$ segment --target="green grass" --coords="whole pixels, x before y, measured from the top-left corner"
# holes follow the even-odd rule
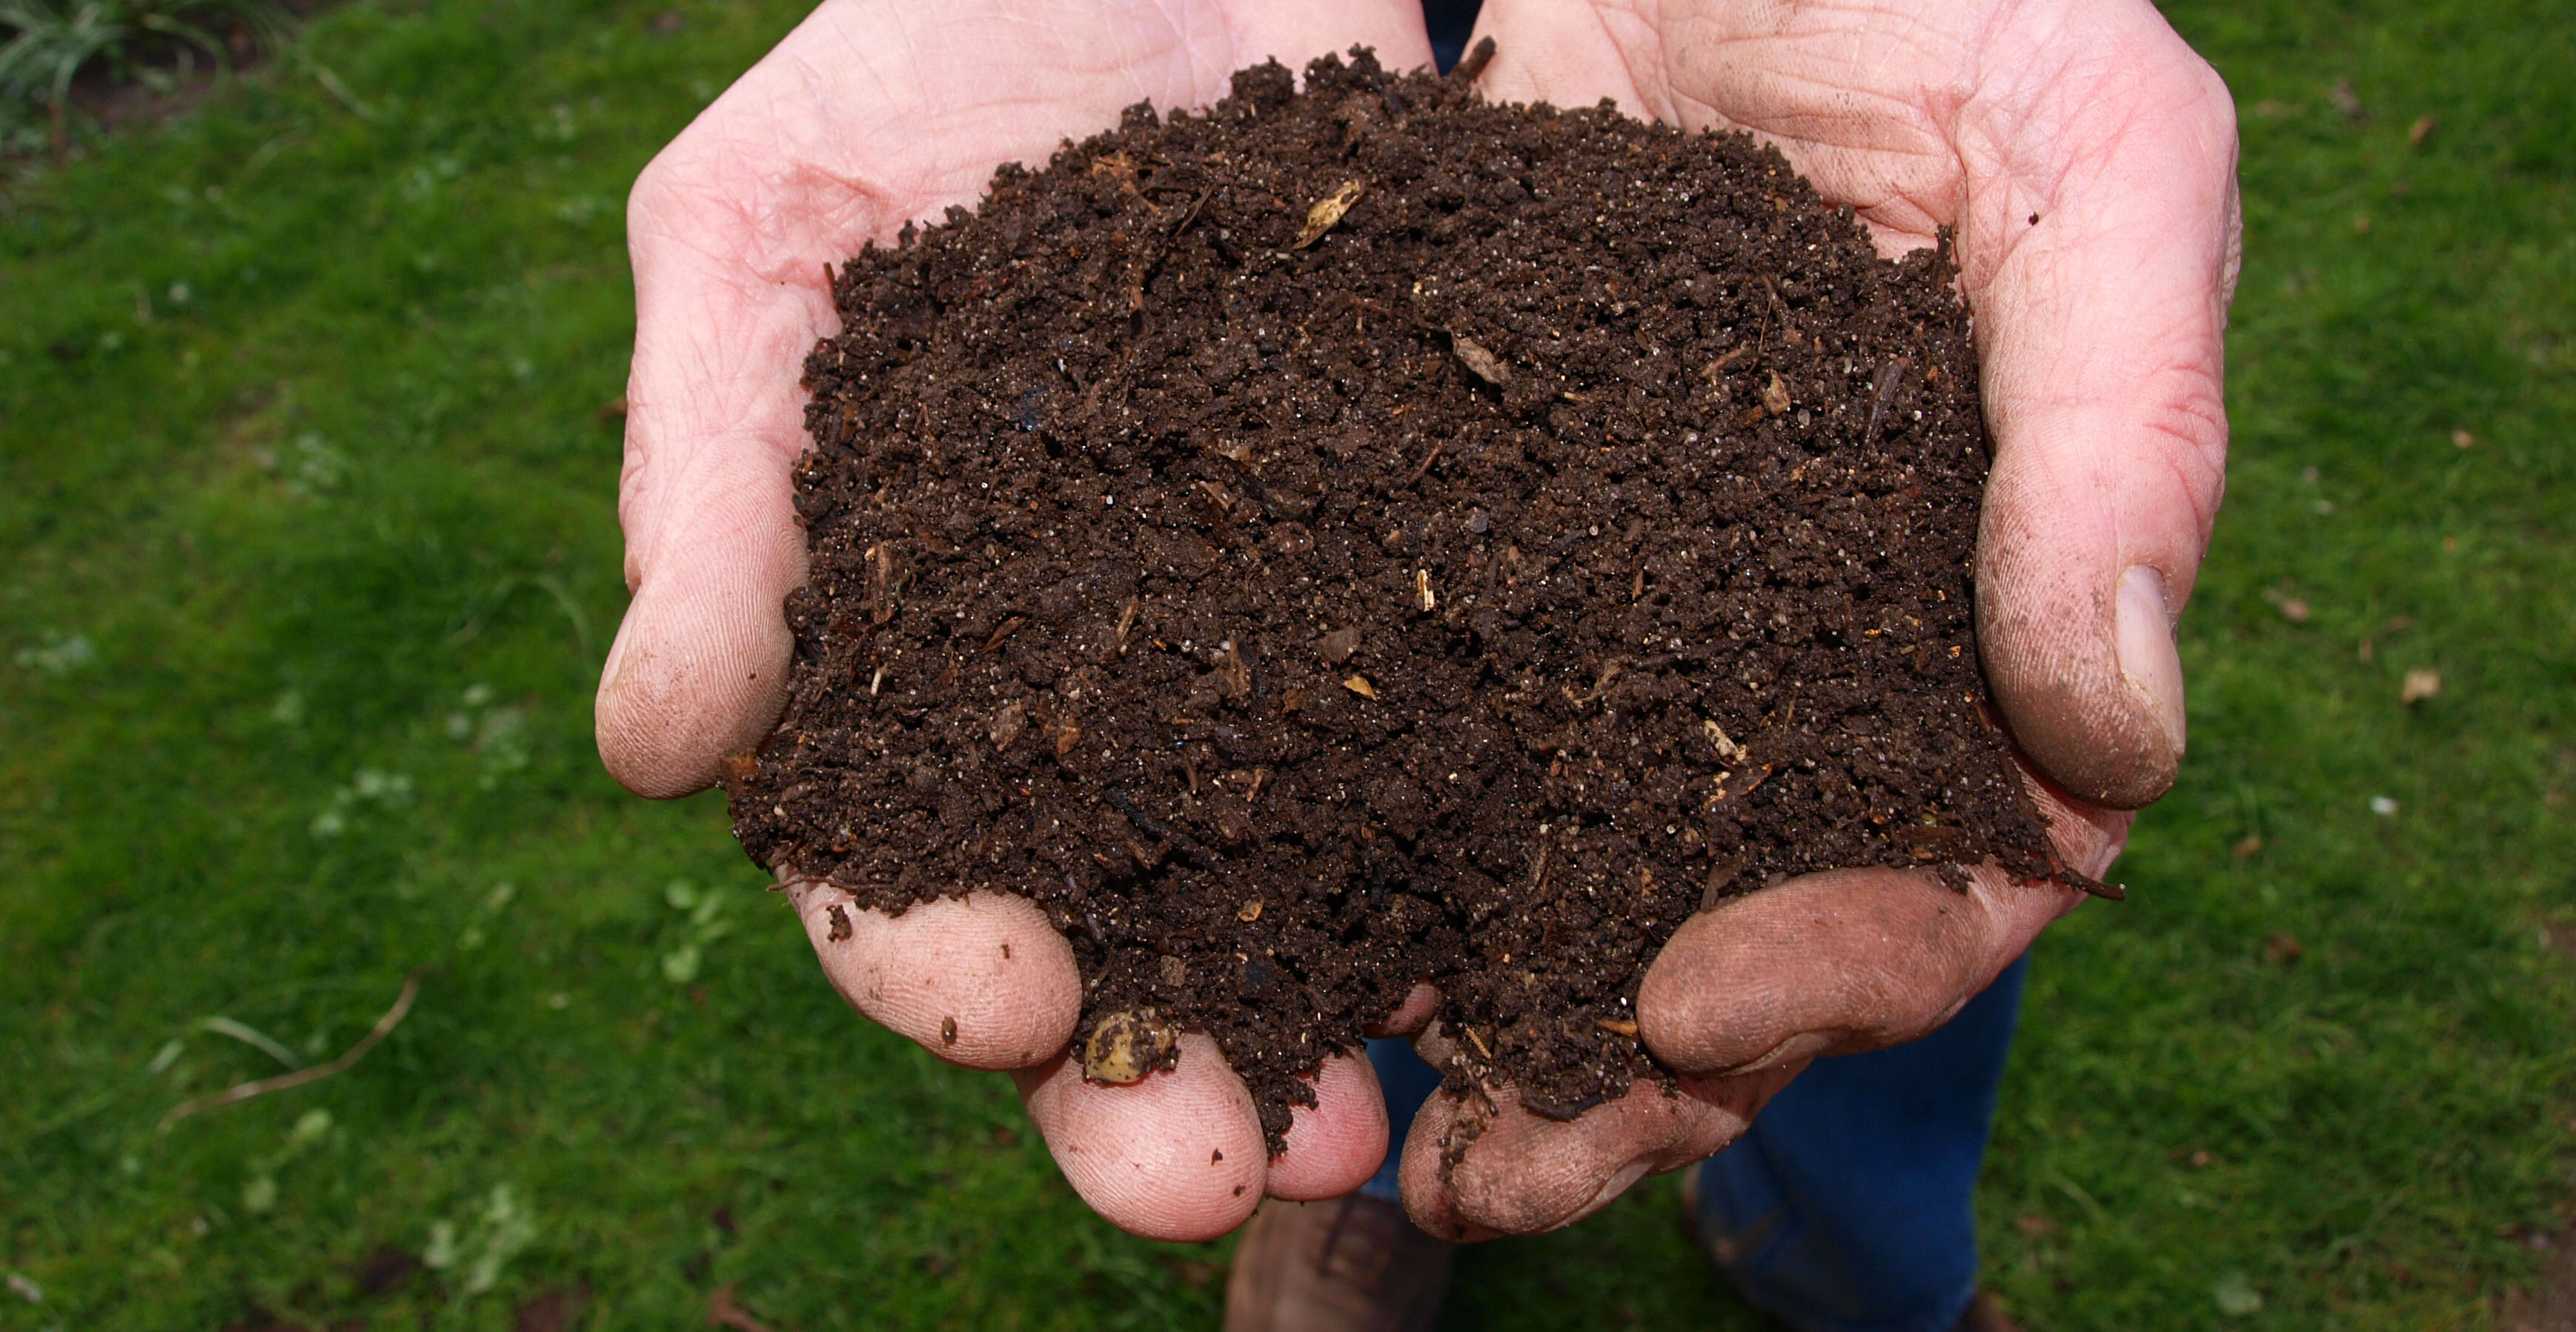
[[[13,179],[0,206],[0,1205],[0,1267],[42,1284],[43,1304],[0,1295],[0,1328],[212,1328],[261,1309],[294,1323],[501,1327],[541,1292],[585,1289],[593,1326],[697,1326],[719,1284],[777,1328],[1212,1326],[1225,1247],[1146,1244],[1093,1221],[1056,1176],[1000,1079],[951,1071],[848,1014],[728,836],[716,801],[645,805],[599,773],[587,731],[593,672],[622,602],[612,505],[618,434],[594,413],[621,388],[632,314],[619,240],[623,190],[648,154],[797,17],[789,3],[682,3],[677,33],[655,30],[662,3],[384,2],[332,11],[311,39],[374,119],[281,69],[240,81],[202,109]],[[2181,787],[2139,824],[2125,905],[2089,907],[2043,942],[1980,1209],[1992,1281],[2033,1329],[2472,1327],[2537,1269],[2526,1231],[2566,1232],[2576,1140],[2576,967],[2546,939],[2576,940],[2576,462],[2576,35],[2548,3],[2191,3],[2173,11],[2244,105],[2247,266],[2231,339],[2234,487],[2185,634],[2195,737]],[[1697,1268],[1656,1186],[1568,1234],[1485,1246],[1462,1259],[1452,1326],[1758,1325]],[[409,1020],[352,1072],[154,1131],[170,1106],[282,1065],[205,1020],[225,1017],[316,1063],[362,1035],[414,971],[423,987]],[[444,1225],[449,1264],[366,1290],[370,1254],[423,1254]],[[2439,669],[2440,696],[2402,706],[2407,670]],[[2296,963],[2265,960],[2270,935],[2299,942]]]

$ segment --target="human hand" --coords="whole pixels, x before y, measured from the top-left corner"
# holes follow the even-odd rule
[[[604,667],[595,724],[609,771],[638,794],[672,798],[708,787],[724,758],[756,744],[779,716],[792,644],[781,602],[805,577],[805,543],[791,504],[790,468],[806,446],[801,366],[813,343],[839,328],[824,269],[916,218],[976,199],[1000,162],[1044,159],[1064,137],[1111,126],[1126,105],[1204,106],[1226,93],[1232,71],[1273,56],[1291,67],[1358,41],[1400,68],[1429,59],[1419,9],[1396,0],[1324,0],[1260,5],[1213,0],[969,0],[931,5],[835,0],[824,4],[647,166],[628,203],[638,321],[620,502],[631,604]],[[1365,1060],[1330,1060],[1315,1084],[1320,1104],[1297,1112],[1287,1155],[1268,1162],[1250,1098],[1206,1037],[1189,1036],[1177,1071],[1127,1089],[1093,1087],[1064,1058],[1081,995],[1071,950],[1033,904],[992,893],[922,904],[898,918],[858,910],[833,886],[794,880],[787,887],[833,985],[867,1016],[961,1066],[1010,1071],[1067,1179],[1104,1218],[1141,1235],[1198,1240],[1233,1230],[1266,1193],[1295,1200],[1338,1196],[1377,1169],[1387,1121]]]
[[[2170,628],[2189,592],[2223,488],[2222,335],[2238,257],[2233,106],[2222,83],[2145,1],[1867,0],[1841,5],[1725,0],[1487,0],[1478,29],[1499,47],[1479,86],[1489,99],[1580,106],[1613,97],[1625,111],[1689,129],[1747,129],[1773,144],[1833,202],[1851,204],[1889,255],[1931,244],[1939,227],[1955,228],[1962,288],[1972,307],[1996,462],[1985,494],[1977,569],[1979,653],[2061,857],[2098,878],[2123,845],[2130,815],[2170,787],[2184,744],[2183,682]],[[1503,1088],[1492,1112],[1436,1096],[1415,1121],[1403,1170],[1407,1209],[1430,1232],[1461,1238],[1552,1229],[1604,1207],[1645,1173],[1679,1167],[1720,1150],[1809,1059],[1896,1044],[1939,1027],[2082,897],[2058,885],[2017,883],[1984,866],[1961,895],[1918,873],[1870,869],[1813,875],[1735,899],[1686,923],[1661,952],[1638,995],[1641,1038],[1684,1082],[1681,1097],[1647,1087],[1565,1124],[1520,1111]],[[1473,1141],[1444,1173],[1443,1144]]]

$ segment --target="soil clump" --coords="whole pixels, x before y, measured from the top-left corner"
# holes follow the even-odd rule
[[[806,361],[813,446],[794,474],[812,574],[785,607],[797,644],[784,717],[727,780],[738,837],[757,863],[835,882],[882,910],[983,887],[1034,899],[1070,940],[1088,988],[1076,1052],[1111,1081],[1169,1066],[1176,1030],[1209,1032],[1250,1088],[1275,1152],[1312,1071],[1428,979],[1459,1049],[1452,1085],[1510,1083],[1537,1113],[1569,1118],[1660,1073],[1636,1037],[1635,989],[1659,947],[1694,910],[1807,870],[1978,863],[2068,882],[1989,712],[1972,636],[1971,559],[1988,456],[1969,327],[1946,253],[1880,260],[1862,226],[1746,135],[1688,135],[1613,112],[1487,105],[1459,80],[1389,73],[1358,51],[1308,67],[1305,91],[1276,63],[1244,71],[1216,107],[1163,117],[1144,106],[1036,170],[1004,166],[980,206],[853,257],[833,281],[844,328]]]

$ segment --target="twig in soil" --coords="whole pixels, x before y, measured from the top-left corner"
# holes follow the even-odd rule
[[[1001,646],[1011,635],[1028,622],[1026,616],[1013,615],[1006,618],[996,629],[979,650],[979,655],[990,654],[999,650]]]
[[[155,1139],[164,1136],[177,1121],[203,1112],[236,1104],[273,1092],[291,1089],[341,1073],[364,1057],[408,1015],[418,991],[420,973],[416,971],[408,976],[395,1002],[367,1034],[342,1055],[328,1063],[275,1077],[235,1085],[214,1095],[185,1102],[169,1111],[155,1129]]]
[[[1123,655],[1129,634],[1141,605],[1141,598],[1131,597],[1123,610],[1116,629],[1114,649]]]
[[[1442,451],[1445,446],[1445,440],[1435,442],[1422,460],[1402,484],[1409,486],[1421,480],[1427,473]]]
[[[1893,401],[1909,359],[1900,355],[1883,365],[1873,376],[1873,396],[1871,413],[1864,436],[1864,448],[1875,445],[1884,413]]]
[[[1116,810],[1140,831],[1166,842],[1185,859],[1200,868],[1214,872],[1221,867],[1222,858],[1180,832],[1144,814],[1130,795],[1120,787],[1105,788],[1105,797]]]
[[[1490,64],[1497,50],[1495,39],[1489,36],[1478,41],[1472,49],[1452,67],[1447,77],[1463,85],[1474,83]]]

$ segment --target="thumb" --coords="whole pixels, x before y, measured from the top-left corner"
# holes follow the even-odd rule
[[[781,609],[784,598],[805,577],[805,542],[794,522],[787,467],[762,442],[737,438],[697,439],[671,457],[673,491],[688,497],[647,524],[628,519],[630,533],[649,527],[651,541],[630,539],[630,579],[634,594],[605,662],[594,714],[599,751],[612,776],[636,793],[660,799],[685,795],[713,783],[724,757],[755,745],[780,713],[793,641]]]
[[[2036,190],[2032,173],[2002,170],[1970,184],[1965,237],[1995,460],[1986,494],[1978,554],[1978,635],[1986,673],[2018,744],[2046,774],[2080,797],[2123,809],[2149,804],[2172,785],[2185,744],[2184,683],[2171,629],[2190,590],[2222,494],[2225,442],[2222,335],[2237,246],[2234,113],[2223,83],[2148,8],[2138,7],[2155,32],[2126,34],[2145,57],[2050,84],[2042,107],[1998,109],[1989,135],[1995,162],[2029,151],[2032,122],[2053,123],[2048,146],[2062,165]]]
[[[704,788],[716,778],[723,758],[753,746],[780,714],[793,639],[781,606],[806,572],[805,540],[795,516],[790,472],[805,443],[798,375],[806,353],[831,326],[832,310],[820,264],[748,261],[744,245],[710,245],[732,232],[678,182],[694,169],[675,148],[640,178],[630,205],[630,242],[636,278],[637,342],[629,380],[626,455],[619,496],[632,600],[605,663],[594,716],[599,750],[612,775],[640,795],[671,798]]]

